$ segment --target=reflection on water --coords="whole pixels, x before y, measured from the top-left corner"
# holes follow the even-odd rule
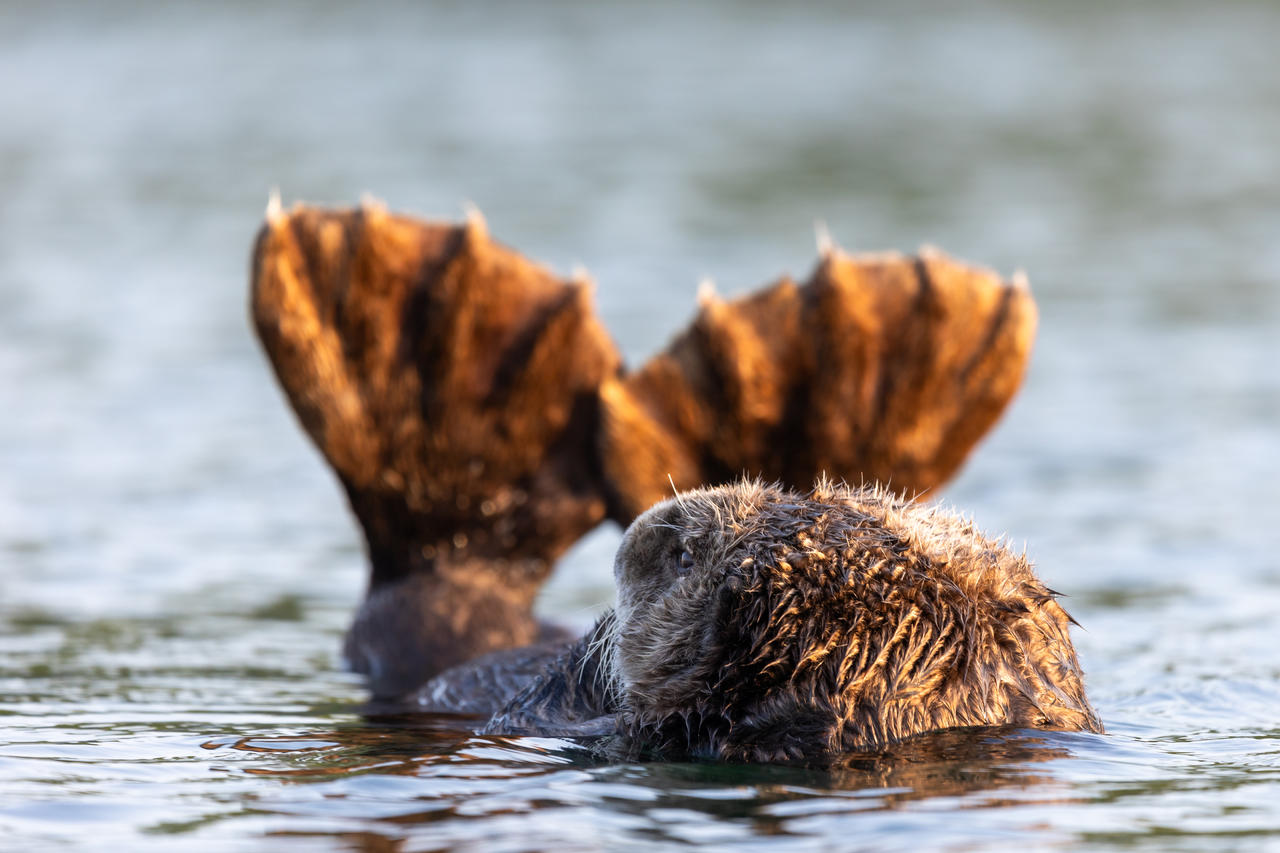
[[[483,816],[537,815],[564,806],[567,799],[615,828],[613,842],[654,840],[741,843],[760,838],[799,839],[811,834],[808,828],[825,820],[845,821],[868,813],[908,810],[922,803],[950,801],[962,810],[1081,803],[1084,798],[1055,779],[1052,764],[1038,771],[1035,765],[1072,758],[1074,745],[1097,739],[1092,736],[984,730],[930,734],[880,754],[850,756],[832,768],[738,766],[709,763],[614,766],[600,761],[588,748],[566,741],[533,738],[479,739],[428,718],[395,728],[362,727],[302,736],[225,739],[204,744],[205,749],[277,755],[274,768],[246,767],[244,771],[314,788],[281,796],[257,805],[261,811],[303,819],[359,818],[366,826],[348,833],[370,839],[396,836],[410,847],[469,839],[468,822]],[[531,825],[549,828],[555,823],[536,820]]]
[[[905,4],[542,4],[493,9],[463,4],[163,4],[140,1],[107,5],[3,4],[0,15],[0,483],[0,846],[144,849],[258,847],[264,839],[332,849],[617,849],[667,841],[740,848],[1131,847],[1201,850],[1275,846],[1280,835],[1280,568],[1273,542],[1280,476],[1280,374],[1275,369],[1280,306],[1280,76],[1273,72],[1280,9],[1260,2],[1027,5],[990,0],[922,13]],[[270,186],[293,198],[350,203],[369,190],[397,208],[453,217],[466,199],[482,206],[496,237],[563,271],[580,262],[595,276],[600,314],[634,363],[691,316],[697,279],[710,274],[727,294],[810,268],[814,218],[852,249],[937,245],[1005,272],[1026,268],[1042,309],[1041,336],[1024,394],[945,497],[1027,548],[1084,629],[1075,636],[1108,736],[1008,732],[946,733],[835,769],[608,763],[570,741],[477,739],[463,720],[361,718],[362,686],[337,668],[336,647],[364,582],[361,550],[335,483],[303,439],[248,332],[244,305],[249,245]],[[544,613],[583,627],[610,598],[615,530],[601,529],[570,554],[540,603]]]

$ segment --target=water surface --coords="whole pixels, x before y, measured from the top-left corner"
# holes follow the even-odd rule
[[[385,5],[283,4],[8,4],[0,9],[0,503],[0,847],[151,849],[593,849],[695,843],[731,849],[1266,848],[1280,846],[1280,561],[1273,546],[1280,476],[1280,144],[1280,76],[1273,72],[1280,8],[1264,3],[974,4],[922,13],[890,4],[699,4]],[[850,249],[914,248],[925,241],[1008,273],[1024,267],[1042,308],[1041,334],[1025,391],[943,498],[1026,547],[1084,628],[1075,635],[1107,736],[994,731],[933,736],[892,756],[826,773],[795,768],[601,763],[572,741],[476,738],[461,720],[363,720],[361,684],[336,659],[340,634],[363,589],[363,555],[336,485],[286,409],[245,321],[247,252],[270,187],[293,199],[349,204],[368,190],[398,209],[451,218],[474,201],[499,239],[564,272],[581,263],[595,276],[600,314],[634,364],[690,318],[699,277],[734,295],[814,264],[813,219]],[[547,616],[583,626],[609,601],[616,530],[601,528],[570,554],[540,604]]]

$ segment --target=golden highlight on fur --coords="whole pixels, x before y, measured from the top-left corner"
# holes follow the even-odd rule
[[[934,507],[908,502],[877,487],[853,489],[823,481],[807,496],[749,481],[732,487],[693,491],[655,506],[634,522],[617,554],[618,602],[611,671],[623,703],[627,737],[659,752],[706,754],[728,759],[779,760],[882,745],[916,733],[945,728],[999,724],[1099,732],[1101,725],[1085,698],[1082,674],[1068,634],[1070,618],[1020,554],[978,532],[970,522]]]
[[[631,750],[665,757],[698,756],[757,762],[800,760],[880,747],[923,732],[958,727],[997,725],[1101,732],[1101,723],[1085,697],[1083,676],[1068,633],[1071,620],[1022,555],[979,532],[970,521],[935,507],[907,501],[878,487],[852,488],[823,480],[807,495],[752,481],[683,493],[652,508],[630,525],[616,556],[618,605],[597,628],[491,720],[488,731],[555,730],[558,719],[579,725],[593,714],[613,714],[616,729]]]
[[[731,301],[705,294],[697,317],[670,345],[631,374],[606,381],[602,389],[603,465],[612,500],[629,520],[668,495],[668,475],[681,490],[727,482],[745,474],[804,488],[823,472],[851,481],[880,481],[914,493],[935,488],[953,475],[978,439],[991,427],[1021,384],[1036,329],[1037,309],[1023,278],[1005,281],[989,270],[962,263],[932,248],[915,255],[824,253],[807,280],[799,284],[787,278]]]
[[[730,481],[745,474],[805,487],[821,472],[852,480],[876,479],[917,492],[947,480],[1007,405],[1022,380],[1036,326],[1035,305],[1026,287],[929,249],[917,255],[848,255],[827,245],[806,282],[782,281],[730,301],[705,294],[695,319],[670,345],[634,370],[628,370],[595,312],[582,276],[564,280],[492,238],[478,212],[462,224],[426,222],[367,203],[353,210],[283,205],[273,196],[251,260],[251,309],[255,329],[299,422],[336,473],[363,531],[370,563],[369,593],[347,636],[345,656],[380,698],[400,696],[449,666],[549,636],[533,615],[533,599],[561,554],[605,518],[626,525],[675,486],[684,489]]]

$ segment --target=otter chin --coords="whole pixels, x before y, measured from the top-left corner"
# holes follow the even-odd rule
[[[758,761],[797,759],[883,746],[909,736],[937,729],[991,725],[1101,731],[1101,725],[1085,696],[1082,672],[1069,636],[1070,617],[1035,575],[1025,556],[978,532],[970,522],[932,506],[908,502],[874,486],[855,489],[823,482],[807,495],[754,483],[694,491],[654,506],[631,525],[615,559],[618,598],[607,667],[620,703],[620,730],[628,741],[660,753]]]

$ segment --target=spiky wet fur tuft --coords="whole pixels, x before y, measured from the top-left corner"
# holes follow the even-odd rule
[[[621,712],[620,729],[634,747],[667,756],[692,755],[751,761],[791,760],[883,745],[916,733],[951,727],[1000,724],[1100,732],[1102,726],[1085,698],[1082,674],[1067,631],[1071,619],[1034,574],[1025,556],[977,531],[972,522],[936,507],[910,502],[877,486],[853,488],[823,479],[806,495],[753,481],[685,493],[651,508],[628,529],[614,565],[620,593],[612,631],[596,649]],[[682,551],[693,555],[692,569],[679,571]]]

